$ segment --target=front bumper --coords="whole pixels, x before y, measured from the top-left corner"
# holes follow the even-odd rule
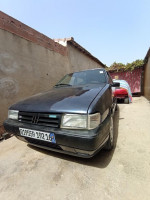
[[[12,133],[19,139],[24,141],[32,145],[42,148],[54,151],[71,155],[74,155],[80,157],[86,157],[88,158],[94,156],[104,145],[107,141],[109,136],[110,116],[108,116],[101,125],[97,128],[93,130],[73,130],[56,128],[52,128],[43,126],[39,126],[31,124],[27,124],[19,122],[14,120],[8,119],[4,122],[4,126],[7,132]],[[33,130],[41,131],[46,132],[52,132],[55,134],[56,144],[51,143],[26,137],[23,137],[20,135],[19,128],[25,128]]]

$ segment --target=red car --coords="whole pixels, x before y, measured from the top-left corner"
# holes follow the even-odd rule
[[[120,99],[124,100],[124,103],[130,104],[128,103],[132,102],[132,94],[130,88],[128,84],[125,80],[116,80],[113,82],[118,82],[120,83],[120,87],[116,88],[115,89],[113,93],[115,98],[117,98],[118,100],[122,100]]]

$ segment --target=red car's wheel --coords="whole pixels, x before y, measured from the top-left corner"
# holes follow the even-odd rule
[[[129,104],[129,98],[128,97],[124,99],[124,103],[127,104]]]

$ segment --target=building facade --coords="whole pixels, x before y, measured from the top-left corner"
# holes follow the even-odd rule
[[[150,49],[149,49],[146,55],[144,61],[145,59],[144,74],[144,95],[149,101],[150,99]]]
[[[118,79],[127,81],[131,89],[132,94],[134,95],[136,95],[134,94],[139,95],[143,94],[143,65],[142,67],[138,67],[132,70],[132,71],[130,70],[126,71],[122,70],[122,69],[118,71],[116,70],[110,70],[109,72],[112,78],[112,79],[116,79],[116,78]]]

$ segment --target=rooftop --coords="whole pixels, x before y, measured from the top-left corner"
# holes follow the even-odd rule
[[[69,37],[71,38],[56,39],[54,39],[54,41],[64,46],[68,46],[66,45],[69,44],[73,46],[86,55],[99,64],[104,68],[108,67],[100,61],[100,60],[95,57],[83,47],[76,42],[73,37]]]

